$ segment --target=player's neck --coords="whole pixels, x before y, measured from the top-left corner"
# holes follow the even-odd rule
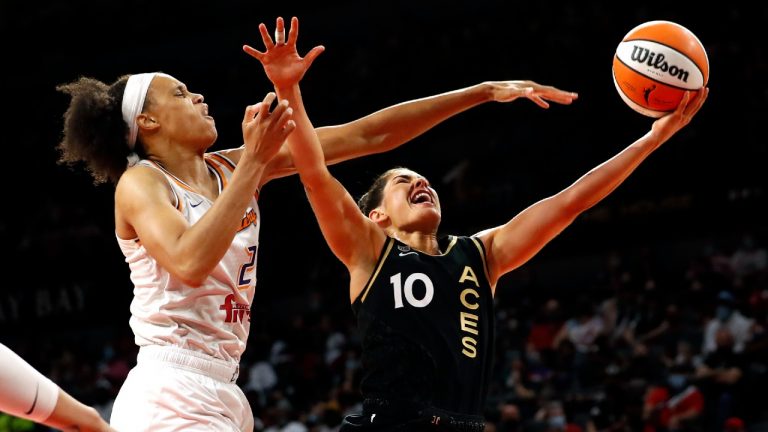
[[[435,233],[408,232],[398,231],[392,234],[394,238],[406,244],[412,248],[421,252],[431,255],[440,255],[442,252],[437,241],[437,237]]]
[[[212,192],[212,185],[215,180],[207,166],[202,155],[196,154],[175,154],[170,157],[158,157],[151,154],[150,159],[157,163],[174,176],[192,188],[199,193],[210,198],[216,198],[211,196]]]

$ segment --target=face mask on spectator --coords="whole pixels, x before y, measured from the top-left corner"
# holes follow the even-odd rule
[[[670,374],[667,379],[667,381],[671,388],[675,390],[681,390],[686,383],[686,379],[685,375],[679,374]]]
[[[733,311],[730,307],[721,305],[716,308],[716,310],[715,314],[718,320],[723,321],[723,322],[729,319]]]
[[[560,430],[564,430],[566,425],[566,421],[565,416],[553,416],[548,419],[548,424],[550,428]]]

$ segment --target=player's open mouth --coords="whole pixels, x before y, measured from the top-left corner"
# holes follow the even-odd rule
[[[421,189],[422,190],[416,190],[411,196],[409,201],[413,204],[434,204],[434,200],[432,196],[427,190]]]

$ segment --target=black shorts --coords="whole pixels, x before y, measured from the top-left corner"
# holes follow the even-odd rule
[[[393,403],[379,399],[365,399],[363,414],[347,416],[343,422],[339,432],[466,432],[483,432],[485,428],[484,420],[479,416],[465,415],[451,412],[432,407],[416,407],[410,404]]]

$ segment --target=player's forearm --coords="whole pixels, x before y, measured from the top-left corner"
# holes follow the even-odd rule
[[[54,410],[58,399],[59,387],[35,369],[28,363],[4,345],[0,344],[0,389],[0,412],[5,412],[15,416],[39,422],[46,420]]]
[[[334,163],[355,157],[387,151],[399,146],[422,134],[447,119],[466,110],[492,99],[491,87],[486,82],[461,89],[397,104],[378,111],[355,121],[337,126],[318,128],[318,133],[327,163]]]
[[[51,416],[43,422],[45,425],[66,431],[95,432],[105,432],[114,431],[95,409],[81,403],[62,390],[60,390],[58,402]]]
[[[243,218],[254,194],[264,168],[261,163],[242,158],[229,183],[202,218],[181,234],[172,253],[171,260],[175,274],[187,283],[193,286],[201,284],[210,274],[230,247],[236,233],[242,228]]]
[[[297,84],[291,87],[277,89],[279,98],[288,100],[293,110],[293,119],[296,124],[296,128],[289,136],[287,140],[294,164],[305,187],[310,190],[320,186],[330,181],[330,175],[327,169],[324,155],[317,135],[304,107],[299,86]]]
[[[0,389],[0,411],[60,429],[67,430],[78,430],[86,432],[99,431],[113,431],[101,417],[96,410],[76,400],[35,369],[28,363],[4,345],[0,344]]]
[[[367,231],[358,224],[363,217],[352,198],[341,184],[331,175],[326,166],[318,138],[309,119],[302,101],[300,90],[298,84],[286,89],[277,89],[279,97],[287,100],[294,111],[293,119],[296,123],[296,127],[287,140],[297,170],[323,234],[332,250],[343,263],[348,264],[355,250],[353,240]]]

